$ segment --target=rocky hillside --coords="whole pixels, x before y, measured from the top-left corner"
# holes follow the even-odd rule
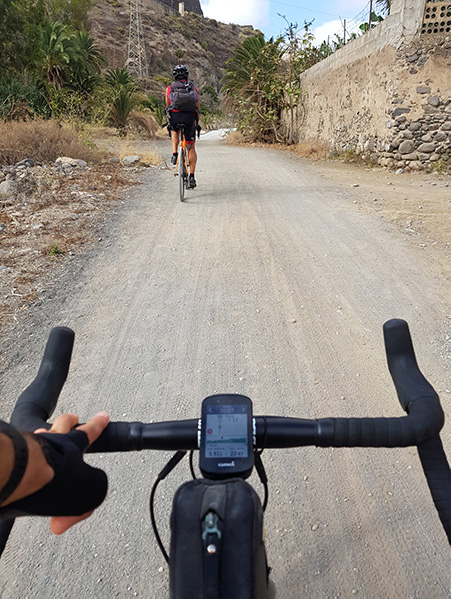
[[[149,92],[158,95],[163,94],[174,65],[182,62],[189,67],[191,77],[201,90],[207,86],[219,91],[226,60],[231,56],[235,48],[245,37],[258,33],[251,27],[243,27],[236,25],[227,25],[194,13],[186,13],[184,17],[164,14],[163,10],[144,9],[142,19],[149,70],[149,80],[145,82]],[[116,0],[97,0],[96,6],[90,12],[91,33],[107,58],[110,67],[124,67],[127,58],[129,29],[129,17],[128,2]]]

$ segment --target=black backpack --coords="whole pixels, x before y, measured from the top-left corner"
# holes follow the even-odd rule
[[[199,99],[199,95],[193,83],[188,81],[182,81],[176,80],[171,83],[169,96],[170,102],[170,110],[175,110],[183,112],[197,112],[197,103]]]

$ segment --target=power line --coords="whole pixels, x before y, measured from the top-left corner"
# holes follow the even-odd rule
[[[328,16],[332,16],[336,18],[338,17],[338,15],[330,13],[319,11],[312,9],[300,6],[282,2],[280,2],[277,0],[270,0],[272,4],[276,4],[286,6],[300,10],[305,10],[311,12]]]
[[[331,39],[334,35],[338,40],[346,39],[346,36],[352,37],[353,34],[361,34],[360,26],[364,23],[368,23],[370,16],[370,6],[371,2],[368,2],[365,6],[354,18],[345,20],[339,17],[342,24],[342,27],[339,32],[333,34],[333,36],[329,36]],[[336,47],[335,42],[332,42],[333,46],[330,50],[335,51]]]

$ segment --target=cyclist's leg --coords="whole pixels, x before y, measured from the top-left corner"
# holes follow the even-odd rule
[[[195,143],[194,141],[191,143],[189,145],[187,141],[188,153],[188,157],[190,168],[190,173],[194,175],[197,162],[197,155],[195,147]]]
[[[195,127],[196,123],[195,118],[196,118],[194,113],[186,113],[185,120],[186,125],[185,130],[185,136],[187,143],[188,153],[190,165],[190,172],[194,175],[197,162],[197,155],[195,145],[196,136],[196,131]]]
[[[171,133],[172,152],[176,155],[177,154],[180,137],[180,133],[179,130],[172,130]]]
[[[185,113],[185,121],[186,125],[185,132],[185,136],[187,144],[189,165],[190,165],[190,170],[189,185],[192,189],[196,187],[195,173],[197,162],[197,154],[195,144],[195,136],[196,132],[195,125],[195,113]]]
[[[171,140],[172,150],[172,155],[171,160],[172,164],[175,164],[177,159],[177,155],[180,138],[179,126],[178,117],[178,113],[171,112],[168,116],[169,123],[170,129]]]

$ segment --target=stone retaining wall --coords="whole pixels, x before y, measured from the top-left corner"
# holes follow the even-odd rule
[[[435,162],[450,157],[451,135],[451,103],[438,95],[432,95],[431,88],[425,85],[420,85],[415,89],[418,96],[418,102],[423,110],[423,114],[418,118],[410,118],[411,108],[403,108],[403,99],[399,98],[393,101],[399,106],[392,111],[392,119],[386,123],[391,132],[391,141],[387,141],[385,149],[378,157],[378,161],[382,166],[397,167],[406,167],[416,170],[429,166],[433,167]]]
[[[384,22],[307,71],[301,77],[303,100],[297,108],[293,132],[295,141],[321,142],[336,154],[352,151],[384,166],[417,170],[451,162],[451,35],[446,29],[446,22],[451,23],[451,0],[443,0],[433,3],[429,0],[393,0],[391,14]],[[288,113],[283,118],[287,130],[291,127]],[[446,17],[443,28],[440,19],[443,13]]]

